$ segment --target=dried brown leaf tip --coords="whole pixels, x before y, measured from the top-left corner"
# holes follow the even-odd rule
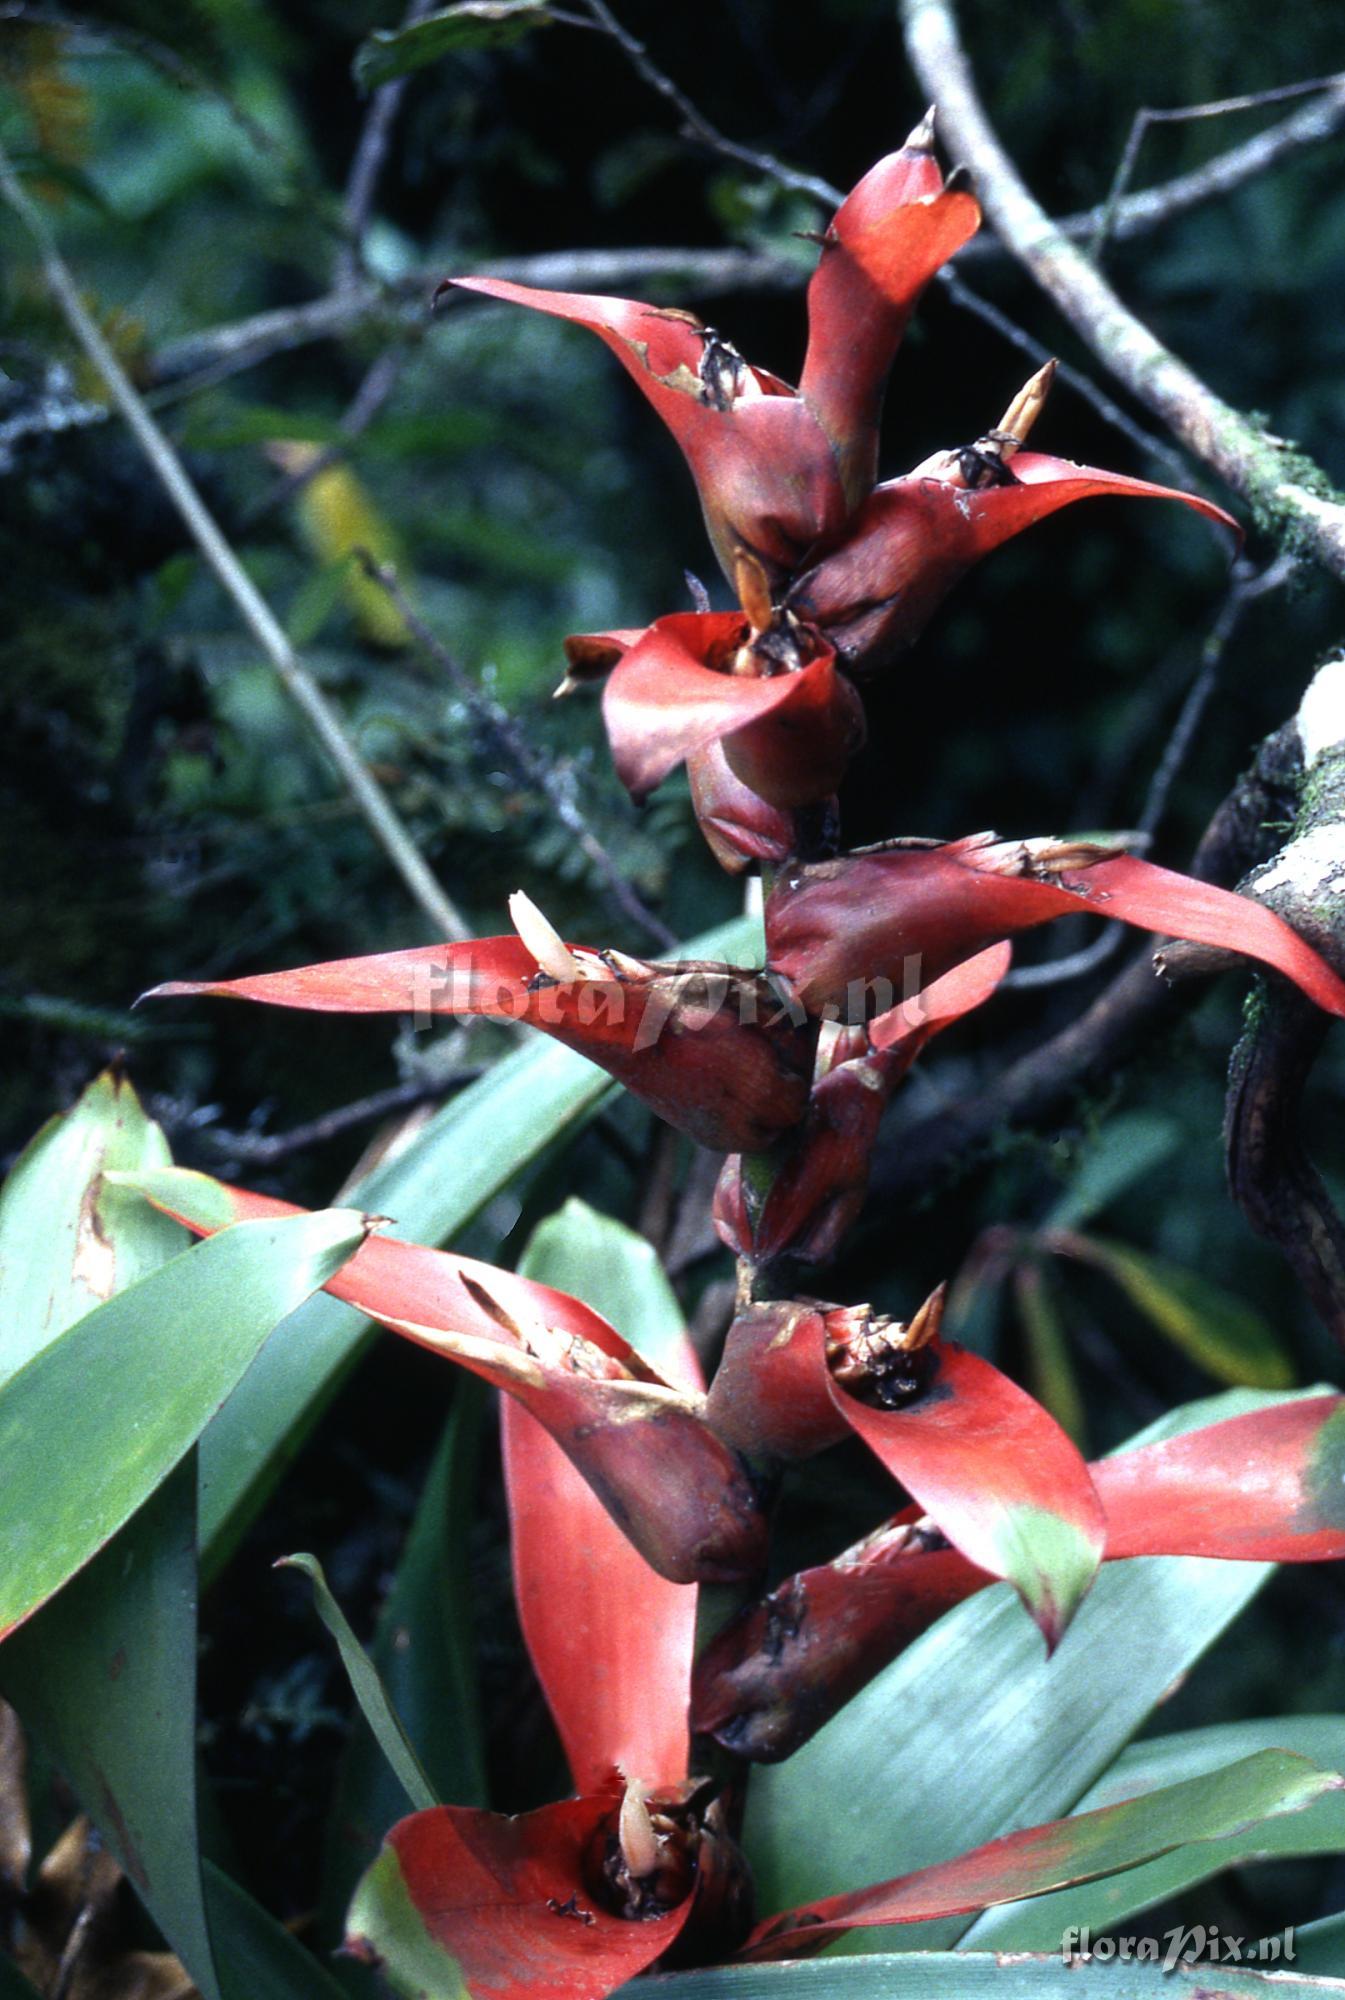
[[[835,1308],[825,1315],[828,1365],[836,1382],[851,1393],[885,1408],[896,1408],[913,1399],[928,1383],[930,1372],[928,1348],[937,1338],[943,1316],[947,1287],[941,1284],[908,1324],[899,1322],[863,1306]]]

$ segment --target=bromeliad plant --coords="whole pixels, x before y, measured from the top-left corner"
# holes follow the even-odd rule
[[[1085,911],[1259,961],[1332,1014],[1345,1015],[1345,983],[1290,927],[1255,902],[1155,866],[1102,839],[897,838],[853,853],[842,848],[836,795],[865,730],[864,686],[912,645],[957,578],[1002,542],[1075,500],[1112,495],[1176,500],[1237,531],[1208,501],[1027,450],[1052,374],[1036,374],[994,428],[890,481],[875,484],[885,379],[922,288],[979,223],[973,193],[938,169],[929,122],[860,181],[822,237],[799,388],[750,365],[722,335],[687,313],[470,277],[451,283],[587,326],[613,351],[683,448],[736,609],[695,611],[568,641],[568,688],[599,679],[615,768],[637,800],[685,763],[697,821],[722,866],[765,876],[763,963],[654,962],[566,941],[521,893],[512,934],[211,983],[171,983],[158,995],[211,994],[319,1011],[474,1015],[519,1021],[588,1056],[677,1130],[723,1155],[713,1220],[739,1264],[738,1304],[709,1386],[685,1339],[649,1360],[592,1307],[544,1283],[377,1233],[308,1276],[334,1296],[503,1390],[505,1472],[523,1630],[569,1761],[576,1796],[516,1819],[417,1797],[362,1880],[350,1911],[348,1947],[404,1994],[596,2000],[646,1968],[806,1958],[851,1930],[963,1915],[1117,1872],[1302,1806],[1340,1781],[1273,1748],[1172,1788],[981,1843],[955,1859],[896,1875],[873,1853],[875,1884],[757,1909],[744,1821],[753,1765],[790,1757],[950,1608],[1004,1580],[1055,1649],[1106,1563],[1152,1554],[1311,1562],[1345,1556],[1345,1398],[1291,1399],[1090,1465],[1046,1410],[989,1361],[944,1336],[942,1288],[900,1320],[814,1295],[815,1278],[861,1210],[883,1109],[929,1039],[993,1000],[1018,933]],[[854,1436],[879,1459],[904,1503],[857,1546],[768,1590],[772,1509],[792,1466]],[[317,1229],[283,1203],[151,1161],[108,1176],[203,1238]]]

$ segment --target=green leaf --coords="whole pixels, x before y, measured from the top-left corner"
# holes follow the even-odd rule
[[[1268,1389],[1287,1387],[1295,1378],[1292,1360],[1274,1329],[1251,1306],[1201,1276],[1123,1244],[1090,1236],[1070,1238],[1070,1254],[1095,1265],[1115,1282],[1138,1310],[1174,1345],[1222,1383]]]
[[[1170,1158],[1182,1140],[1181,1126],[1173,1119],[1154,1112],[1134,1112],[1109,1119],[1087,1151],[1069,1185],[1046,1215],[1043,1226],[1052,1229],[1075,1229],[1081,1227]]]
[[[353,1254],[365,1235],[363,1218],[340,1209],[280,1222],[242,1224],[195,1246],[88,1314],[17,1372],[0,1393],[0,1462],[5,1466],[5,1512],[0,1524],[0,1635],[22,1621],[98,1552],[181,1460],[239,1381],[274,1327]]]
[[[1345,1981],[1345,1911],[1295,1929],[1294,1940],[1295,1947],[1294,1964],[1296,1974],[1315,1977],[1324,1981],[1328,1979]]]
[[[397,29],[375,31],[358,47],[352,70],[359,88],[367,91],[423,67],[454,51],[512,44],[533,28],[546,25],[551,18],[548,8],[534,0],[463,0],[440,10],[411,25]]]
[[[420,1498],[391,1591],[383,1607],[371,1651],[374,1666],[421,1759],[437,1796],[453,1804],[484,1806],[487,1802],[484,1743],[472,1632],[468,1542],[481,1427],[488,1394],[485,1385],[464,1374],[456,1387],[453,1407]],[[358,1877],[373,1860],[383,1836],[404,1811],[403,1794],[370,1730],[357,1722],[344,1755],[330,1827],[323,1899],[334,1937],[342,1934],[345,1912]]]
[[[196,1663],[195,1458],[190,1452],[104,1549],[0,1649],[0,1689],[66,1776],[202,1994],[219,1995],[201,1886],[197,1832],[195,1698]]]
[[[1198,1985],[1183,1980],[1179,1985],[1159,1961],[1081,1965],[1064,1961],[1063,1956],[1002,1958],[989,1953],[913,1952],[790,1964],[713,1968],[638,1979],[618,1989],[622,2000],[1021,2000],[1075,2000],[1100,1994],[1103,2000],[1195,2000]],[[1345,1995],[1345,1984],[1302,1977],[1297,1967],[1268,1974],[1221,1964],[1217,1976],[1217,2000],[1333,2000]]]
[[[445,1242],[554,1141],[594,1110],[611,1089],[609,1078],[587,1060],[550,1042],[540,1041],[522,1047],[453,1099],[399,1156],[360,1181],[347,1196],[367,1211],[396,1218],[388,1234],[433,1245]],[[350,1306],[322,1295],[308,1302],[279,1340],[270,1343],[202,1440],[202,1547],[207,1574],[219,1568],[374,1331],[370,1322]],[[738,918],[694,939],[685,948],[684,956],[748,963],[762,958],[760,924]]]
[[[1300,1812],[1264,1822],[1234,1836],[1178,1848],[1125,1874],[985,1913],[966,1935],[969,1949],[1048,1951],[1071,1924],[1101,1932],[1225,1870],[1255,1859],[1345,1852],[1345,1792],[1327,1793]],[[1234,1758],[1277,1748],[1294,1751],[1327,1768],[1345,1769],[1345,1716],[1276,1718],[1215,1726],[1132,1744],[1079,1802],[1077,1811],[1089,1811],[1210,1773]]]
[[[1004,1589],[990,1589],[950,1613],[883,1672],[788,1762],[753,1770],[744,1837],[764,1908],[785,1908],[934,1863],[1018,1826],[1049,1820],[1071,1810],[1162,1699],[1260,1588],[1270,1566],[1179,1558],[1150,1558],[1104,1567],[1069,1632],[1049,1661],[1034,1629]],[[1189,1404],[1131,1442],[1143,1443],[1275,1401],[1243,1392]],[[966,1926],[913,1926],[902,1935],[911,1950],[951,1942]],[[863,1950],[863,1940],[850,1939],[840,1949]]]
[[[208,1860],[202,1865],[206,1896],[224,2000],[348,2000],[343,1988],[296,1938],[218,1867]]]
[[[766,1921],[744,1949],[764,1961],[787,1957],[806,1935],[808,1953],[854,1925],[882,1926],[924,1918],[959,1917],[1011,1897],[1024,1897],[1125,1872],[1186,1844],[1238,1839],[1268,1819],[1299,1811],[1345,1785],[1345,1779],[1281,1749],[1266,1749],[1225,1766],[1136,1797],[1125,1797],[1086,1813],[1015,1831],[939,1864],[835,1898],[823,1899]]]
[[[61,1332],[112,1294],[159,1266],[189,1240],[181,1227],[107,1187],[101,1177],[105,1170],[141,1170],[169,1164],[170,1154],[160,1129],[146,1118],[127,1080],[110,1071],[96,1078],[69,1112],[52,1119],[20,1155],[0,1193],[0,1385]]]
[[[575,1196],[535,1228],[517,1267],[520,1274],[581,1298],[617,1328],[646,1361],[660,1373],[685,1340],[685,1318],[653,1246],[638,1233],[595,1210]]]
[[[301,1553],[280,1559],[276,1567],[294,1568],[308,1577],[313,1587],[315,1606],[321,1619],[336,1642],[355,1698],[413,1810],[422,1810],[439,1803],[401,1721],[393,1709],[377,1673],[328,1586],[322,1567],[312,1555]]]
[[[218,1994],[200,1877],[196,1789],[196,1457],[192,1451],[94,1559],[0,1649],[0,1685],[47,1756],[59,1764],[203,1994]],[[0,1295],[12,1364],[55,1353],[52,1343],[105,1296],[136,1282],[184,1248],[185,1232],[103,1180],[105,1171],[157,1169],[168,1157],[167,1145],[124,1079],[109,1072],[93,1082],[70,1113],[48,1125],[20,1159],[0,1199]]]

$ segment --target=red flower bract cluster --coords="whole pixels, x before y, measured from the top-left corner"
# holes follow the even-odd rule
[[[946,184],[934,155],[931,119],[872,169],[844,201],[826,232],[808,295],[808,345],[798,390],[746,362],[721,333],[688,313],[473,276],[445,282],[581,324],[604,339],[672,432],[694,473],[715,554],[741,601],[743,614],[683,614],[658,620],[641,635],[593,635],[571,641],[572,678],[611,670],[603,708],[617,770],[635,798],[642,798],[680,762],[692,763],[694,793],[703,794],[708,780],[697,767],[720,742],[732,774],[769,809],[816,805],[831,796],[862,736],[862,713],[850,682],[886,666],[916,639],[948,590],[976,561],[1025,528],[1079,499],[1114,494],[1179,500],[1238,532],[1223,511],[1196,496],[1020,449],[1044,403],[1054,364],[1034,376],[996,425],[974,443],[935,455],[903,477],[875,486],[883,391],[907,322],[927,283],[980,224],[977,203],[956,175]],[[696,807],[716,856],[733,868],[763,855],[752,828],[741,841],[701,795]]]
[[[862,684],[916,640],[944,594],[981,555],[1062,506],[1106,493],[1176,499],[1232,527],[1208,501],[1022,449],[1050,386],[1050,367],[1033,377],[993,429],[891,481],[875,485],[882,392],[906,323],[926,282],[978,225],[974,197],[936,166],[928,124],[860,181],[822,238],[799,388],[749,365],[720,333],[686,313],[472,277],[454,283],[586,326],[612,350],[678,439],[738,609],[684,613],[567,641],[568,686],[599,679],[615,768],[638,800],[684,763],[698,823],[723,866],[767,873],[763,966],[653,962],[564,940],[525,894],[510,901],[515,934],[161,989],[327,1011],[481,1016],[522,1022],[587,1055],[664,1120],[725,1157],[715,1195],[714,1224],[739,1263],[738,1304],[710,1384],[685,1340],[655,1369],[583,1301],[460,1256],[374,1237],[328,1285],[335,1296],[504,1391],[504,1454],[520,1622],[570,1764],[577,1797],[513,1820],[442,1805],[396,1825],[352,1905],[348,1950],[385,1965],[398,1989],[537,2000],[597,2000],[649,1965],[807,1955],[852,1926],[948,1916],[1130,1866],[1164,1849],[1138,1801],[1013,1836],[940,1867],[755,1923],[748,1871],[734,1840],[741,1784],[689,1771],[692,1727],[742,1760],[784,1756],[944,1610],[997,1580],[1008,1581],[1053,1647],[1107,1559],[1162,1552],[1308,1561],[1345,1554],[1340,1398],[1322,1398],[1090,1466],[1047,1411],[989,1361],[944,1336],[942,1287],[904,1320],[797,1292],[800,1268],[827,1263],[860,1209],[885,1105],[924,1045],[994,997],[1018,933],[1083,911],[1193,940],[1273,966],[1326,1010],[1345,1016],[1345,984],[1288,925],[1259,905],[1092,840],[904,839],[842,852],[837,795],[866,725]],[[863,1441],[910,1503],[856,1548],[762,1596],[774,1494],[790,1466],[847,1438]],[[138,1177],[150,1199],[203,1234],[285,1204],[168,1169]],[[1277,1752],[1250,1777],[1267,1814],[1312,1797],[1321,1777]],[[725,1582],[751,1600],[695,1661],[698,1586]]]

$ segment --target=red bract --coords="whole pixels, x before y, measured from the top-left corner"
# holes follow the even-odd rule
[[[815,625],[832,643],[848,672],[871,673],[885,666],[917,638],[947,593],[977,561],[1037,522],[1080,500],[1108,496],[1176,500],[1238,534],[1237,524],[1223,510],[1196,495],[1038,453],[1016,450],[1009,465],[1002,440],[1010,434],[1005,426],[966,451],[941,454],[909,474],[875,488],[848,524],[843,542],[794,579],[784,600],[795,613]],[[993,475],[977,468],[999,467]],[[977,486],[978,477],[996,481]]]
[[[673,1582],[734,1579],[755,1574],[764,1554],[766,1522],[755,1490],[732,1453],[702,1420],[703,1396],[668,1386],[600,1315],[570,1295],[467,1258],[375,1235],[326,1288],[382,1324],[467,1368],[518,1400],[554,1439],[648,1563]],[[297,1213],[291,1205],[182,1170],[167,1169],[134,1177],[149,1200],[201,1235],[245,1219]]]
[[[515,1584],[525,1639],[561,1737],[580,1798],[510,1820],[485,1811],[434,1807],[394,1826],[351,1906],[347,1950],[377,1962],[407,1944],[404,1910],[416,1925],[413,1954],[423,1973],[428,1956],[435,1960],[435,1990],[532,2000],[593,2000],[656,1960],[691,1926],[703,1957],[734,1950],[752,1923],[745,1875],[711,1788],[688,1781],[687,1697],[694,1649],[697,1593],[656,1576],[625,1539],[553,1441],[517,1403],[504,1405],[504,1457]],[[688,1395],[700,1390],[699,1367],[685,1340],[672,1359]],[[389,1903],[398,1913],[387,1936]]]
[[[723,1628],[698,1662],[693,1693],[693,1725],[747,1758],[772,1761],[791,1755],[881,1669],[953,1606],[987,1587],[994,1579],[952,1547],[913,1506],[830,1563],[795,1575]],[[1330,1395],[1291,1400],[1094,1462],[1089,1468],[1106,1520],[1105,1561],[1155,1555],[1302,1563],[1345,1557],[1345,1397]]]
[[[897,843],[814,865],[789,868],[780,874],[766,904],[767,961],[808,1012],[859,1020],[890,1007],[895,992],[932,981],[990,945],[1066,915],[1092,914],[1242,954],[1277,969],[1328,1012],[1345,1016],[1345,983],[1283,920],[1250,899],[1095,845],[1058,841],[1001,842],[988,833],[944,845]]]
[[[805,1262],[827,1262],[863,1205],[874,1144],[891,1093],[930,1039],[989,999],[1008,970],[1012,948],[1006,943],[977,956],[857,1031],[840,1031],[835,1061],[813,1088],[806,1117],[762,1194],[745,1175],[741,1154],[727,1159],[715,1191],[714,1218],[719,1238],[739,1257],[760,1265],[786,1254]],[[844,1047],[847,1033],[853,1034],[860,1047],[853,1055]]]
[[[619,1794],[547,1806],[516,1819],[446,1805],[413,1815],[393,1827],[377,1860],[361,1882],[348,1916],[347,1954],[379,1965],[394,1957],[407,1920],[391,1935],[385,1905],[403,1904],[423,1928],[412,1957],[422,1978],[427,1959],[435,1961],[438,1984],[423,1990],[490,2000],[591,2000],[607,1994],[657,1959],[679,1935],[691,1910],[689,1892],[670,1910],[631,1922],[606,1906],[591,1892],[588,1857],[618,1809]]]
[[[799,1457],[821,1449],[851,1431],[861,1438],[967,1560],[1013,1583],[1050,1644],[1054,1646],[1092,1580],[1104,1547],[1102,1510],[1081,1455],[1047,1412],[991,1363],[937,1337],[943,1297],[937,1293],[907,1327],[876,1317],[865,1309],[770,1305],[745,1309],[732,1326],[706,1409],[707,1419],[725,1439],[753,1457]]]
[[[513,1398],[504,1399],[501,1412],[502,1448],[510,1517],[515,1596],[524,1636],[580,1794],[612,1787],[617,1771],[658,1789],[680,1783],[686,1775],[689,1747],[685,1693],[695,1650],[696,1590],[661,1577],[615,1527],[592,1489],[543,1427]],[[681,1385],[694,1392],[699,1386],[694,1375]]]
[[[696,480],[710,538],[726,575],[731,578],[738,549],[747,548],[776,575],[787,573],[818,538],[841,530],[848,510],[829,437],[810,407],[776,377],[748,365],[727,340],[689,313],[614,298],[543,290],[485,277],[463,277],[446,283],[575,322],[598,334],[624,366],[676,438]]]
[[[746,785],[730,767],[721,741],[717,741],[689,754],[686,765],[693,811],[701,831],[719,864],[731,873],[741,873],[754,861],[775,864],[787,859],[793,851],[796,835],[793,816],[769,805]],[[822,807],[834,813],[835,800],[822,800]]]
[[[641,801],[680,763],[720,742],[729,771],[757,798],[780,810],[819,802],[833,794],[863,736],[863,709],[853,685],[835,670],[833,650],[798,627],[788,663],[753,645],[754,633],[743,615],[686,613],[660,618],[618,661],[604,686],[604,717],[617,773],[635,798]]]
[[[145,997],[211,995],[324,1012],[482,1015],[526,1022],[593,1060],[665,1119],[703,1144],[719,1150],[757,1150],[797,1123],[806,1106],[812,1062],[812,1035],[789,1018],[772,989],[755,973],[704,963],[659,964],[564,944],[525,899],[514,899],[530,937],[506,936],[393,952],[231,980],[166,983]]]
[[[886,379],[905,328],[926,284],[979,227],[980,210],[968,189],[945,185],[934,155],[932,114],[897,152],[879,161],[851,191],[822,239],[821,257],[808,291],[809,341],[798,392],[820,419],[834,445],[849,507],[858,505],[876,478],[879,425]]]
[[[719,333],[687,313],[603,297],[539,290],[485,277],[451,279],[448,284],[543,311],[593,330],[616,355],[677,439],[695,477],[712,543],[730,581],[741,549],[754,553],[777,581],[793,569],[817,539],[836,536],[873,476],[883,384],[909,314],[928,279],[977,228],[980,213],[969,193],[943,187],[927,124],[900,150],[871,169],[841,208],[823,240],[822,259],[809,291],[810,340],[800,391],[749,365]]]

